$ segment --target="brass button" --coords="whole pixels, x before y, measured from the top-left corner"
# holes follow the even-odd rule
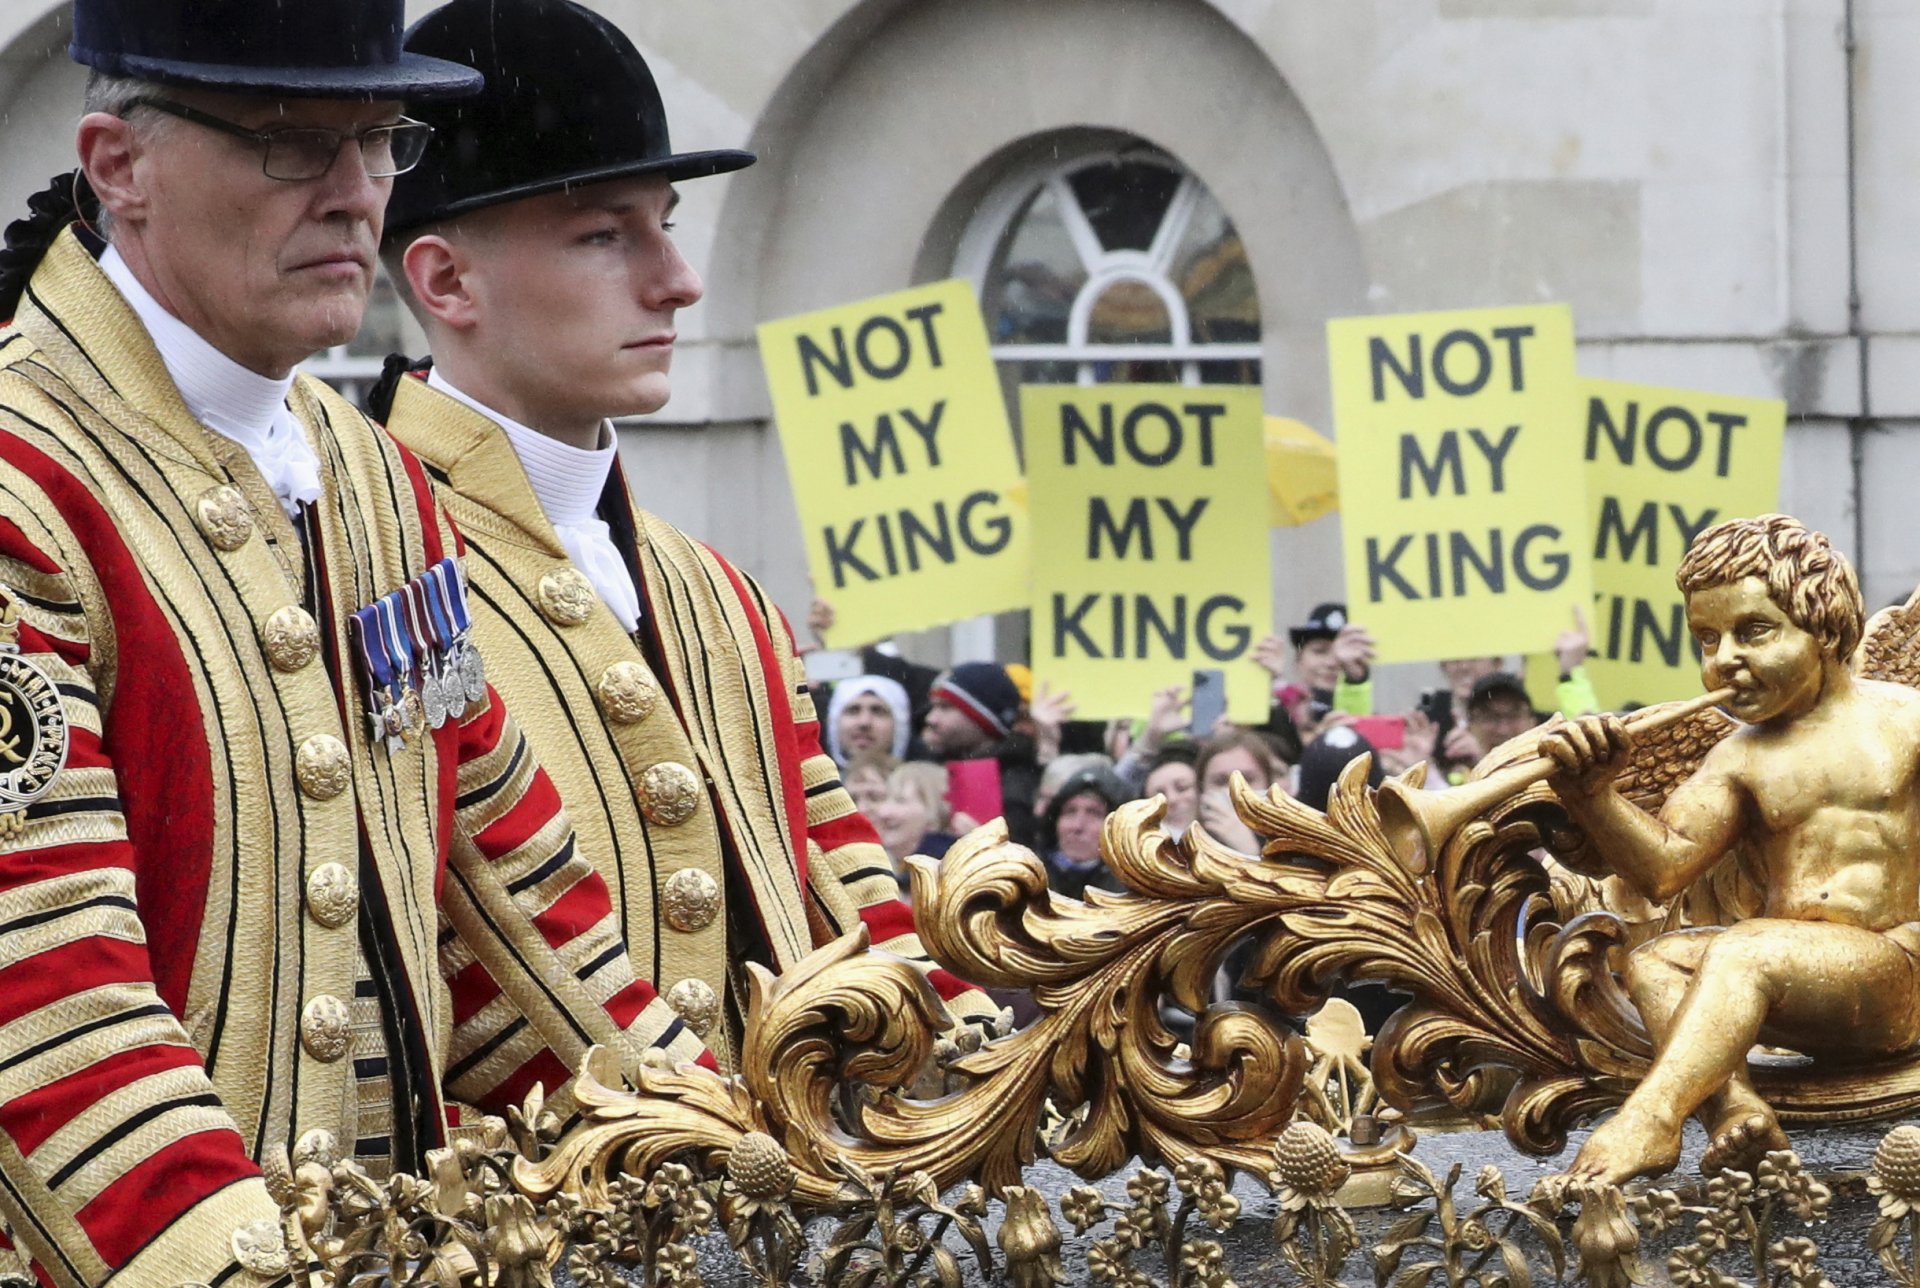
[[[272,1278],[287,1274],[291,1268],[291,1259],[282,1228],[277,1221],[263,1218],[247,1222],[234,1230],[231,1240],[231,1246],[235,1261],[251,1274],[265,1278]]]
[[[575,568],[565,567],[542,576],[537,592],[543,612],[551,621],[564,626],[578,625],[590,618],[598,598],[589,580]]]
[[[643,773],[639,786],[639,795],[642,811],[650,822],[664,826],[676,826],[689,820],[697,810],[702,787],[699,778],[686,766],[671,762],[655,764]]]
[[[626,661],[609,666],[598,683],[599,700],[607,717],[615,723],[628,724],[640,722],[650,716],[658,698],[658,686],[648,668],[638,662]]]
[[[310,664],[319,653],[320,641],[318,627],[312,615],[298,605],[288,605],[275,612],[264,625],[262,635],[269,658],[274,667],[283,672],[298,672]]]
[[[328,928],[340,928],[352,920],[357,912],[359,896],[356,877],[343,865],[335,861],[317,866],[309,876],[307,884],[307,903],[309,912],[317,922]]]
[[[197,517],[200,528],[214,546],[223,551],[233,551],[246,544],[252,534],[254,525],[244,498],[238,490],[229,485],[219,485],[202,494],[197,502]]]
[[[344,743],[334,735],[323,734],[311,737],[300,745],[296,758],[296,775],[303,791],[314,800],[325,801],[338,797],[348,788],[350,776],[350,757]]]
[[[684,868],[674,873],[663,886],[661,899],[666,919],[674,929],[684,932],[693,932],[706,928],[715,920],[721,908],[721,890],[717,881],[705,871],[695,868]]]
[[[689,978],[680,981],[672,986],[666,998],[669,1007],[677,1013],[694,1033],[703,1037],[713,1030],[720,1017],[720,1001],[713,988],[702,980]]]
[[[333,995],[321,994],[310,1000],[304,1009],[301,1022],[302,1042],[309,1054],[323,1063],[334,1063],[346,1054],[350,1033],[350,1011],[347,1002]]]
[[[314,1129],[303,1134],[296,1143],[291,1160],[295,1169],[312,1162],[329,1169],[341,1159],[338,1140],[333,1132],[322,1129]]]

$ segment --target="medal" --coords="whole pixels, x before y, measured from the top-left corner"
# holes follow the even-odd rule
[[[463,680],[469,702],[479,702],[487,697],[484,662],[477,645],[471,638],[471,621],[466,600],[465,579],[456,562],[449,557],[433,570],[443,587],[455,634],[458,670]]]
[[[425,731],[425,715],[422,700],[413,683],[415,656],[414,644],[404,616],[402,602],[404,591],[396,591],[382,598],[378,603],[379,619],[393,660],[395,705],[400,717],[399,734],[408,742],[418,738]]]
[[[393,671],[386,638],[376,605],[357,610],[348,621],[348,635],[360,658],[363,674],[367,682],[367,704],[372,742],[385,741],[390,752],[397,751],[401,743],[399,735],[402,722],[399,712],[390,699]]]
[[[449,714],[448,706],[438,671],[440,652],[437,631],[426,606],[428,598],[423,581],[417,580],[409,583],[405,589],[408,624],[418,644],[421,667],[420,693],[427,724],[436,731],[445,724]]]
[[[25,830],[28,807],[48,794],[68,755],[71,729],[58,691],[44,670],[20,654],[18,643],[18,611],[10,590],[0,587],[7,600],[0,618],[0,839],[16,837]]]
[[[435,650],[442,697],[448,721],[463,717],[470,702],[466,680],[459,666],[460,658],[459,643],[446,593],[446,586],[440,566],[436,565],[420,578],[421,596],[428,618]]]

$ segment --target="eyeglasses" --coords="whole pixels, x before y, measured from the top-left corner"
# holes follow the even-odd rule
[[[417,166],[434,131],[431,125],[404,117],[396,122],[349,132],[317,127],[287,127],[259,132],[175,101],[142,96],[129,101],[121,114],[144,107],[263,146],[263,171],[268,178],[289,182],[309,181],[324,176],[332,167],[344,142],[351,140],[358,143],[369,177],[384,178],[403,174]]]

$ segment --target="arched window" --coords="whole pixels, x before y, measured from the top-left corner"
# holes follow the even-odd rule
[[[980,221],[967,237],[993,352],[1010,391],[1018,384],[1131,382],[1255,384],[1260,380],[1260,317],[1255,282],[1241,239],[1224,210],[1203,184],[1170,156],[1136,143],[1013,175],[979,207]]]

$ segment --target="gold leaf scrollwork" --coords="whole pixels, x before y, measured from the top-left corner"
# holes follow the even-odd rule
[[[933,1054],[934,1036],[951,1022],[925,979],[902,960],[868,951],[864,929],[811,956],[778,979],[755,969],[740,1076],[726,1081],[699,1069],[639,1069],[635,1093],[583,1074],[576,1092],[586,1121],[542,1160],[517,1165],[516,1182],[536,1199],[570,1189],[594,1201],[621,1172],[642,1175],[665,1160],[690,1152],[715,1167],[748,1132],[764,1132],[782,1145],[796,1168],[792,1202],[801,1209],[832,1207],[843,1161],[876,1171],[926,1172],[941,1189],[971,1177],[995,1192],[1019,1184],[1050,1103],[1092,1109],[1056,1141],[1054,1158],[1088,1177],[1109,1174],[1135,1155],[1178,1162],[1198,1158],[1264,1175],[1273,1138],[1293,1116],[1308,1060],[1300,1039],[1250,1007],[1207,1004],[1208,987],[1220,958],[1268,909],[1219,897],[1233,857],[1202,837],[1177,845],[1160,829],[1161,809],[1139,804],[1117,810],[1106,826],[1110,861],[1142,894],[1093,896],[1088,905],[1051,896],[1038,858],[1006,840],[1003,823],[981,828],[954,847],[939,868],[915,859],[915,897],[923,940],[936,960],[978,984],[1030,988],[1043,1013],[1036,1023],[954,1062],[961,1089],[932,1100],[884,1090],[843,1114],[845,1082],[895,1089],[911,1083]],[[1160,1020],[1160,1003],[1169,997],[1198,1016],[1188,1052]]]

